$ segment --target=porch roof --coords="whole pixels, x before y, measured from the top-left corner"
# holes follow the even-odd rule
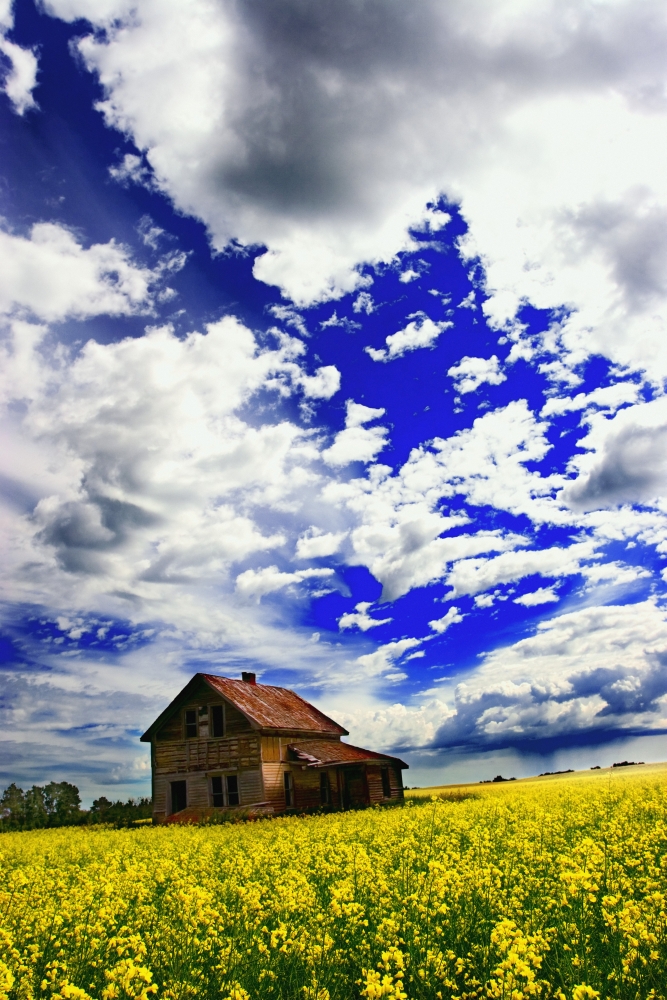
[[[409,765],[396,757],[369,750],[338,741],[324,740],[305,740],[298,743],[289,744],[288,749],[295,755],[296,759],[301,761],[310,767],[319,768],[349,765],[358,765],[364,763],[392,766],[407,770]]]

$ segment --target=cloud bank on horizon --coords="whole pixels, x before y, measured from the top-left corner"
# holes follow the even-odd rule
[[[296,685],[351,729],[352,739],[442,765],[452,747],[462,754],[603,743],[667,731],[667,411],[664,388],[667,371],[667,14],[656,0],[590,2],[418,3],[195,0],[20,0],[0,6],[5,100],[0,110],[15,150],[4,167],[0,237],[2,580],[6,658],[3,736],[10,774],[31,781],[76,771],[82,784],[139,787],[147,773],[135,736],[196,668],[235,673],[252,661],[266,682]]]

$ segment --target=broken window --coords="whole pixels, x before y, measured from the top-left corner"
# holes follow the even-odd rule
[[[331,794],[329,776],[328,772],[324,771],[320,771],[320,800],[322,805],[329,805],[331,802]]]
[[[224,720],[223,705],[212,705],[210,711],[210,719],[211,737],[219,738],[224,736]]]
[[[287,807],[294,806],[294,800],[293,777],[291,771],[284,771],[284,781],[285,803]]]
[[[187,709],[185,712],[185,732],[186,738],[197,738],[197,714],[195,709]]]
[[[381,768],[381,775],[383,795],[386,799],[391,797],[391,788],[389,770],[388,768]]]

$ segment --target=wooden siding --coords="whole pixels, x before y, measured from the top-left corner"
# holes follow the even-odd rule
[[[171,794],[170,783],[174,780],[186,780],[187,808],[207,808],[211,806],[210,793],[210,772],[198,772],[183,774],[179,773],[155,776],[155,796],[153,806],[153,814],[156,821],[160,822],[171,814]],[[235,771],[225,770],[218,771],[214,769],[214,773],[238,773],[240,806],[255,805],[263,800],[262,776],[260,769]]]
[[[252,770],[240,771],[239,780],[240,803],[242,806],[252,805],[264,801],[263,792],[262,774],[260,769]]]
[[[253,735],[215,739],[199,739],[183,740],[179,742],[159,743],[155,745],[155,775],[169,773],[185,774],[196,771],[206,771],[214,768],[249,769],[258,769],[260,765],[260,740],[253,732]]]
[[[270,803],[276,811],[285,809],[285,800],[283,778],[283,772],[289,768],[279,762],[264,762],[262,765],[262,774],[264,790],[264,801]]]

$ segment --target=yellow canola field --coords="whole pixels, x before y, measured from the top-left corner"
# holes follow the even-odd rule
[[[404,807],[204,828],[71,829],[0,835],[0,1000],[125,1000],[141,998],[332,1000],[364,996],[368,1000],[447,1000],[475,998],[586,1000],[597,997],[642,1000],[667,996],[667,798],[664,772],[618,774],[469,788],[447,800],[416,797]]]

